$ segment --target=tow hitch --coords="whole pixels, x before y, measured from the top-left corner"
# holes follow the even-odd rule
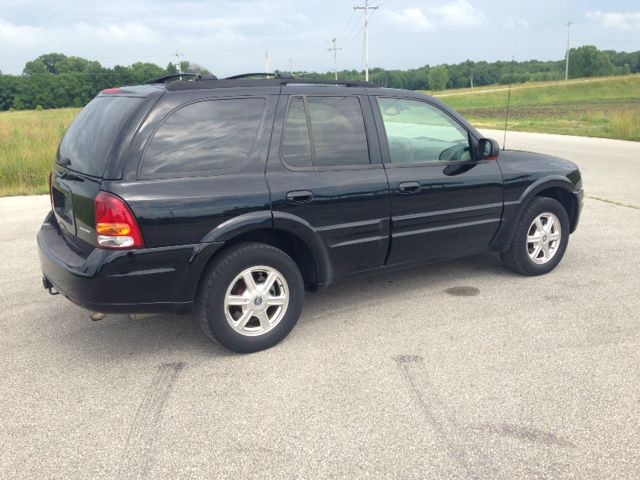
[[[50,295],[59,295],[59,292],[55,290],[54,286],[47,278],[43,276],[42,279],[43,284],[44,288],[48,291]]]

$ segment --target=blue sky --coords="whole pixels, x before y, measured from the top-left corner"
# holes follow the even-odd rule
[[[363,69],[362,13],[353,11],[353,4],[362,4],[365,0],[283,1],[244,0],[216,1],[111,0],[105,2],[59,0],[53,1],[5,0],[0,6],[0,70],[5,73],[20,74],[25,62],[41,54],[55,51],[97,60],[106,66],[127,65],[135,61],[148,61],[163,65],[176,60],[175,51],[220,75],[265,70],[265,51],[269,51],[271,67],[281,69],[327,71],[333,68],[332,57],[328,50],[332,36],[338,37],[338,68]],[[379,0],[370,20],[370,65],[388,68],[407,68],[466,60],[529,59],[561,59],[564,55],[567,19],[572,19],[572,46],[591,44],[603,49],[640,50],[640,1],[582,1],[542,0],[519,2],[504,0]]]

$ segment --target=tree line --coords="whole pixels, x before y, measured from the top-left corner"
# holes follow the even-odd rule
[[[171,62],[164,68],[155,64],[139,62],[128,66],[103,67],[99,62],[52,52],[27,62],[21,75],[0,75],[0,110],[14,110],[72,107],[83,107],[100,91],[110,87],[143,83],[149,80],[178,72],[177,66]],[[462,63],[428,66],[406,70],[389,70],[378,68],[370,69],[370,81],[385,87],[418,90],[436,90],[537,81],[560,80],[564,78],[565,60],[549,61],[528,60],[520,61],[475,62],[468,60]],[[570,51],[569,78],[621,75],[640,72],[640,52],[619,52],[607,50],[599,50],[593,46],[581,46]],[[331,81],[335,73],[293,72],[293,76]],[[180,64],[181,71],[210,75],[209,71],[198,65],[185,61]],[[341,80],[364,80],[364,71],[344,70],[338,73]]]

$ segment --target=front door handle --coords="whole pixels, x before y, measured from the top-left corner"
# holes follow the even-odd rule
[[[286,194],[286,198],[288,202],[293,203],[307,203],[313,201],[313,193],[310,191],[291,191]]]
[[[404,182],[399,184],[398,187],[400,193],[407,194],[414,194],[420,192],[422,188],[420,184],[420,183],[413,181],[411,182]]]

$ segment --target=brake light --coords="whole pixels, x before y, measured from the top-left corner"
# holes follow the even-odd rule
[[[102,90],[101,94],[118,94],[122,92],[121,88],[110,88]]]
[[[106,249],[125,249],[142,248],[144,245],[142,234],[137,222],[133,214],[125,202],[118,196],[105,192],[99,192],[95,201],[95,214],[97,241],[98,247]]]

